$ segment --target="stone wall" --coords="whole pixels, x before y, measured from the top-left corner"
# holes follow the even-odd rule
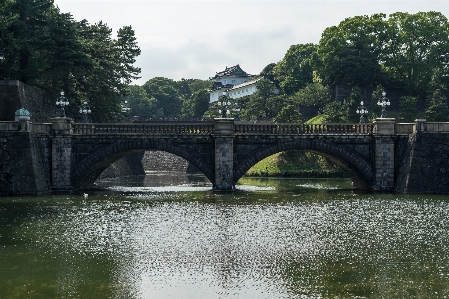
[[[0,80],[0,121],[14,121],[14,114],[18,109],[23,108],[27,110],[31,113],[31,121],[36,122],[48,122],[52,116],[56,116],[57,113],[56,108],[49,100],[44,98],[43,93],[38,89],[16,80]]]
[[[145,175],[145,169],[143,168],[142,159],[144,155],[144,152],[137,152],[119,160],[112,164],[107,168],[103,171],[99,178],[100,179],[121,177],[125,176],[136,175]]]
[[[449,133],[418,132],[410,135],[408,144],[404,152],[402,161],[397,179],[396,187],[396,191],[410,193],[449,193]]]
[[[50,171],[51,163],[50,154],[51,156],[51,141],[47,138],[38,137],[29,132],[11,133],[4,132],[0,134],[0,195],[8,195],[31,194],[42,193],[50,191],[51,187]]]
[[[182,158],[173,154],[167,152],[159,151],[146,151],[143,157],[142,162],[145,171],[155,171],[178,172],[184,172],[182,173],[190,172],[191,167],[189,167],[189,162]]]

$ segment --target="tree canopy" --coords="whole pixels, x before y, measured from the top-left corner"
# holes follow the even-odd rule
[[[135,59],[140,53],[133,29],[129,26],[124,26],[117,31],[117,38],[112,38],[112,30],[101,21],[95,24],[90,24],[87,20],[75,21],[70,13],[61,13],[51,0],[18,0],[14,1],[2,1],[1,6],[0,20],[1,46],[5,53],[0,72],[0,79],[7,79],[18,80],[41,89],[51,104],[63,90],[70,103],[68,110],[69,117],[81,118],[78,112],[81,103],[87,102],[92,109],[92,121],[113,121],[120,110],[120,104],[127,91],[127,85],[139,75],[141,69],[134,66]]]

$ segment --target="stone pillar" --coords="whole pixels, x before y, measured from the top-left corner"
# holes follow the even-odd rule
[[[393,191],[395,186],[394,175],[394,128],[395,118],[377,118],[374,123],[375,151],[374,149],[375,158],[374,156],[375,162],[374,182],[373,191]]]
[[[414,129],[414,133],[426,132],[426,119],[417,119],[415,120]]]
[[[71,133],[72,135],[72,119],[70,118],[60,117],[62,118],[55,118],[51,119],[53,136],[52,141],[52,190],[68,190],[73,189],[71,182],[71,164],[72,142]]]
[[[215,131],[214,135],[215,143],[215,175],[214,190],[223,191],[231,191],[235,190],[235,184],[233,180],[233,150],[234,128],[234,118],[215,118]]]

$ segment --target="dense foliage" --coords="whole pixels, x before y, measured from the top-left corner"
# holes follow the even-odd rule
[[[242,110],[240,114],[243,119],[290,119],[286,117],[293,107],[301,115],[300,107],[306,106],[315,108],[318,113],[324,115],[323,120],[330,122],[359,122],[360,116],[355,112],[363,100],[369,113],[365,118],[368,122],[380,116],[380,108],[376,103],[383,98],[382,90],[397,90],[401,97],[395,107],[400,110],[391,114],[399,120],[409,122],[426,115],[432,119],[445,119],[435,114],[448,105],[443,92],[438,96],[434,95],[435,90],[449,90],[449,23],[445,16],[437,12],[422,12],[411,14],[397,12],[388,17],[384,14],[375,14],[371,16],[358,16],[346,19],[336,26],[331,26],[324,31],[318,45],[310,44],[292,45],[280,62],[268,64],[261,72],[259,76],[265,78],[257,83],[258,91],[252,95],[238,99],[238,103]],[[333,92],[338,84],[348,86],[353,90],[340,102],[335,102]],[[281,94],[275,94],[271,91],[277,87]],[[426,103],[428,107],[425,114],[423,107]]]
[[[68,112],[70,117],[80,118],[78,111],[82,102],[87,102],[92,111],[91,120],[96,121],[114,121],[120,111],[120,104],[128,89],[127,85],[139,75],[140,69],[133,66],[135,59],[140,53],[133,30],[129,25],[118,30],[116,39],[112,37],[112,30],[102,22],[91,24],[86,20],[75,21],[69,13],[63,13],[54,5],[52,0],[17,0],[15,1],[2,1],[0,18],[1,46],[4,51],[4,57],[0,71],[0,79],[9,79],[18,80],[41,89],[50,103],[54,103],[62,90],[70,102]]]

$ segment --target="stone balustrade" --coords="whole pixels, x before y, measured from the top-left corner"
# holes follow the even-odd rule
[[[214,123],[190,122],[183,123],[181,122],[162,122],[160,123],[115,123],[111,124],[97,123],[72,123],[73,134],[175,134],[198,135],[206,135],[213,134],[216,129]],[[369,134],[373,133],[374,124],[265,124],[249,124],[242,122],[236,121],[233,128],[235,134],[241,135],[248,134],[273,134],[278,135],[301,134]],[[418,131],[423,132],[444,132],[449,133],[449,122],[426,122],[426,120],[417,120],[417,123],[394,123],[394,134],[411,134]],[[17,131],[24,130],[35,133],[51,133],[52,127],[52,123],[39,123],[27,121],[25,125],[18,121],[0,121],[0,131]]]
[[[238,121],[235,126],[235,134],[274,134],[278,135],[293,134],[369,134],[373,132],[373,124],[238,124]]]
[[[164,122],[166,123],[153,123],[149,124],[145,123],[104,124],[98,123],[77,123],[73,124],[73,134],[153,134],[157,135],[172,134],[199,135],[208,135],[214,132],[214,123],[182,123],[178,122],[170,123]]]
[[[425,131],[428,132],[449,132],[449,122],[427,122]]]
[[[414,128],[415,124],[413,123],[395,123],[395,125],[394,129],[396,134],[410,134],[414,132]]]

